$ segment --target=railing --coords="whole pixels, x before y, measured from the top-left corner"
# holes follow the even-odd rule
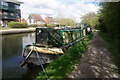
[[[6,6],[2,5],[1,4],[2,9],[7,10],[13,11],[18,10],[20,10],[12,7],[10,7]]]
[[[20,13],[20,9],[16,9],[16,13]]]
[[[2,9],[8,10],[9,9],[8,6],[6,6],[2,5],[2,7],[1,5]]]
[[[2,15],[0,15],[0,21],[2,19]]]
[[[4,19],[8,19],[8,15],[2,15],[3,20]]]
[[[17,9],[10,7],[9,8],[10,11],[15,11]]]
[[[5,19],[16,19],[16,17],[15,16],[7,15],[2,15],[2,18]]]
[[[14,16],[9,16],[9,19],[16,19],[16,17]]]

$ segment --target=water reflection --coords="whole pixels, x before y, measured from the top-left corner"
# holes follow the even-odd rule
[[[27,35],[23,37],[22,38],[22,49],[23,47],[24,49],[25,45],[34,43],[35,41],[35,34],[30,34],[32,35]]]
[[[34,43],[35,40],[35,34],[34,33],[29,33],[29,34],[15,34],[15,35],[5,35],[5,36],[2,36],[2,40],[3,42],[2,42],[2,76],[3,78],[24,78],[25,77],[25,78],[31,78],[32,77],[33,78],[34,75],[33,75],[34,73],[36,73],[36,72],[38,73],[37,70],[33,70],[33,71],[32,70],[27,70],[27,68],[22,68],[20,67],[20,62],[22,60],[21,54],[23,47],[28,44]],[[38,71],[41,70],[39,69]],[[30,73],[31,75],[29,75]],[[33,75],[33,76],[31,76],[31,75]],[[33,72],[33,74],[32,73]],[[0,62],[1,62],[1,61]]]
[[[21,47],[22,43],[21,45],[22,41],[21,43],[22,36],[21,38],[19,34],[18,36],[16,35],[10,35],[8,36],[3,36],[2,39],[2,59],[5,60],[3,59],[8,59],[8,58],[13,56],[17,56],[20,51],[22,50],[22,45]]]

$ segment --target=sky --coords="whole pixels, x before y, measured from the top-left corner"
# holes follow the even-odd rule
[[[68,18],[72,18],[73,19],[77,22],[80,22],[81,21],[81,17],[87,13],[92,12],[98,13],[97,12],[99,9],[98,2],[96,2],[92,0],[18,0],[24,2],[20,7],[21,11],[22,18],[23,18],[27,19],[29,14],[38,14],[42,16],[43,18],[43,19],[47,16],[53,17],[60,16]]]

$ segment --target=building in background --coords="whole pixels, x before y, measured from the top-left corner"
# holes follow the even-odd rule
[[[52,17],[48,17],[48,15],[44,20],[46,24],[58,24],[54,21],[56,20]]]
[[[0,3],[0,25],[3,26],[7,26],[8,22],[13,21],[17,21],[18,23],[21,18],[21,11],[19,7],[20,7],[20,4],[24,3],[16,0],[1,0]]]
[[[27,21],[23,18],[21,18],[21,22],[27,23]]]
[[[28,25],[37,24],[37,25],[44,24],[45,24],[45,22],[41,16],[37,14],[30,14],[28,17],[27,21]]]

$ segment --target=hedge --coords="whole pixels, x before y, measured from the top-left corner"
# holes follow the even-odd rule
[[[41,24],[38,26],[43,27],[49,27],[47,28],[59,27],[59,25],[57,24]]]
[[[47,24],[47,27],[52,28],[52,27],[56,27],[56,24]]]
[[[8,25],[9,27],[14,28],[27,28],[28,27],[27,23],[15,22],[9,22]]]
[[[31,24],[33,25],[29,25],[29,27],[52,27],[50,28],[55,27],[56,27],[56,24],[39,24],[41,25],[35,24]]]
[[[28,26],[30,27],[38,27],[40,25],[34,24],[30,25]]]

